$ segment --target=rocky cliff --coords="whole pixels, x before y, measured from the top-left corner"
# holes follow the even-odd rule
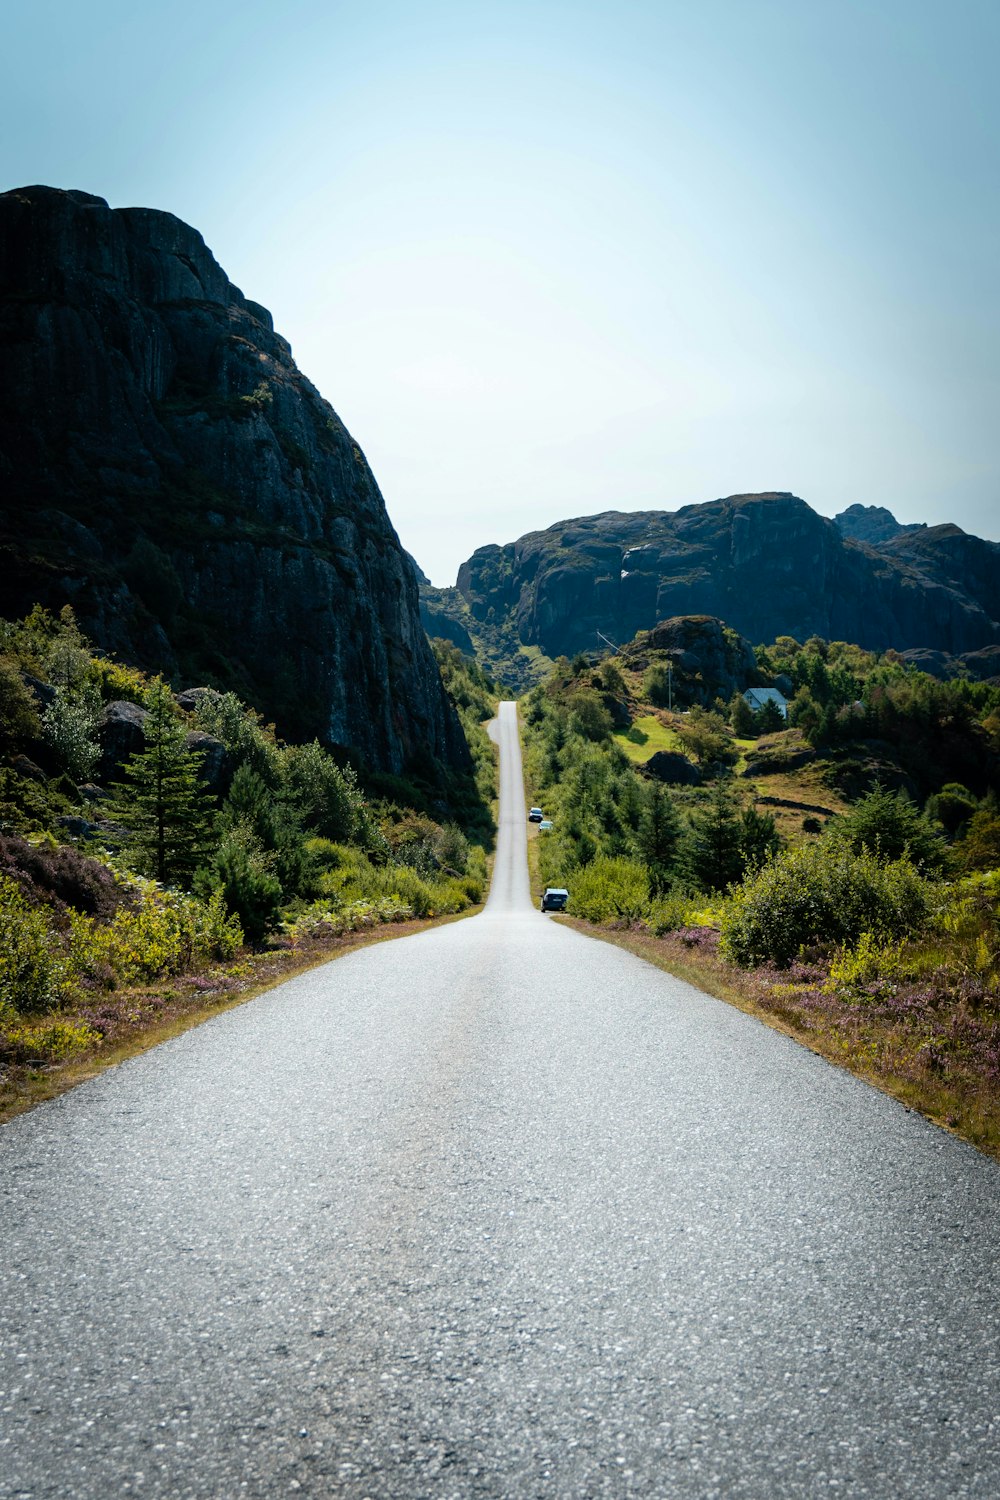
[[[513,620],[519,640],[553,655],[600,647],[599,632],[620,644],[671,616],[708,614],[720,618],[752,641],[769,641],[782,634],[849,640],[871,650],[927,648],[959,657],[1000,643],[1000,546],[968,536],[955,527],[895,528],[878,515],[868,530],[885,538],[876,544],[854,539],[791,493],[768,493],[734,496],[669,512],[611,512],[559,524],[506,545],[481,547],[459,570],[457,585],[475,619],[489,623]]]
[[[465,764],[466,749],[420,623],[417,583],[363,454],[329,405],[297,368],[269,313],[232,286],[196,231],[169,214],[146,209],[115,209],[85,193],[33,187],[0,196],[0,615],[21,615],[37,600],[53,608],[71,603],[85,631],[100,647],[189,683],[208,681],[243,692],[286,733],[357,748],[377,768],[397,771],[428,752],[449,764]]]

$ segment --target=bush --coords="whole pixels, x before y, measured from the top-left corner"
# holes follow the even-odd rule
[[[55,1019],[28,1026],[9,1023],[5,1015],[0,1014],[0,1053],[11,1061],[22,1064],[62,1062],[100,1045],[102,1035],[84,1022],[76,1022],[64,1019]]]
[[[75,975],[109,989],[184,971],[202,961],[231,959],[242,945],[243,934],[238,918],[228,913],[221,891],[213,892],[206,901],[171,891],[162,891],[150,882],[140,884],[134,906],[120,909],[111,923],[102,924],[70,909],[69,958]]]
[[[649,878],[646,866],[640,862],[623,857],[598,857],[574,874],[569,906],[572,913],[593,922],[603,922],[617,919],[637,920],[649,912]]]
[[[38,1014],[55,1008],[63,999],[66,988],[66,967],[57,935],[40,909],[29,904],[14,880],[0,875],[0,1005],[7,1005],[20,1014]]]
[[[75,689],[56,687],[54,698],[43,714],[42,729],[44,737],[71,776],[78,780],[86,780],[92,773],[102,753],[95,733],[100,709],[100,696],[96,687],[86,684],[81,688]]]
[[[364,827],[366,818],[364,801],[351,766],[341,769],[317,741],[301,746],[290,746],[283,752],[288,791],[305,827],[328,839],[347,840],[357,837]]]
[[[865,931],[880,941],[897,939],[923,929],[930,911],[930,888],[907,857],[887,863],[866,849],[857,854],[845,841],[830,838],[783,853],[733,891],[724,908],[721,923],[721,950],[724,956],[744,968],[770,960],[784,968],[808,944],[836,944],[853,947]]]
[[[273,860],[263,850],[259,841],[247,827],[238,824],[226,833],[214,857],[211,876],[217,883],[226,907],[236,915],[247,941],[254,944],[262,942],[268,932],[278,925],[282,898],[282,886],[273,869]]]

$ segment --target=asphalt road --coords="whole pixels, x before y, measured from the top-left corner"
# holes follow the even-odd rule
[[[0,1497],[52,1497],[451,1497],[995,1497],[1000,1494],[999,1169],[905,1109],[748,1018],[629,956],[534,912],[527,891],[519,762],[510,706],[504,709],[504,823],[491,901],[480,917],[345,956],[112,1071],[0,1129]]]

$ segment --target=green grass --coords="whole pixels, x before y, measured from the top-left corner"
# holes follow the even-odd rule
[[[614,734],[613,740],[635,764],[644,764],[658,751],[674,751],[683,753],[683,746],[673,730],[664,726],[656,715],[651,714],[635,720],[629,730]]]

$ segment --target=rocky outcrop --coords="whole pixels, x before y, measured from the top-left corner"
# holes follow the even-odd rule
[[[898,529],[877,546],[845,536],[840,528],[790,493],[737,495],[668,512],[609,512],[557,525],[507,544],[481,547],[459,570],[458,586],[476,620],[512,618],[520,641],[553,655],[600,647],[603,636],[620,644],[670,616],[704,614],[720,617],[751,641],[769,641],[782,634],[849,640],[873,650],[927,647],[956,655],[1000,644],[1000,547],[950,527]]]
[[[644,670],[652,661],[671,666],[677,703],[687,706],[694,703],[707,707],[720,698],[727,703],[733,694],[759,681],[754,652],[749,642],[721,621],[710,616],[697,615],[674,618],[661,622],[648,632],[642,631],[621,652],[621,661],[636,670]]]
[[[834,521],[843,536],[873,545],[892,539],[904,532],[922,528],[904,527],[886,507],[855,503],[836,515]]]
[[[115,700],[107,704],[101,712],[96,728],[97,738],[101,751],[97,774],[104,781],[112,779],[117,771],[132,755],[141,754],[145,748],[144,726],[149,713],[145,708],[130,701]]]
[[[466,764],[467,751],[420,623],[415,570],[399,543],[364,455],[333,410],[298,369],[268,313],[231,284],[195,230],[168,214],[145,209],[114,209],[89,194],[34,187],[0,195],[0,365],[5,399],[0,407],[0,614],[24,614],[36,600],[56,609],[71,602],[84,630],[98,645],[142,666],[239,691],[287,734],[356,748],[375,766],[395,772],[428,753],[452,765]]]
[[[644,773],[668,785],[686,785],[695,786],[700,784],[701,776],[697,767],[681,753],[669,751],[657,751],[641,766]]]

